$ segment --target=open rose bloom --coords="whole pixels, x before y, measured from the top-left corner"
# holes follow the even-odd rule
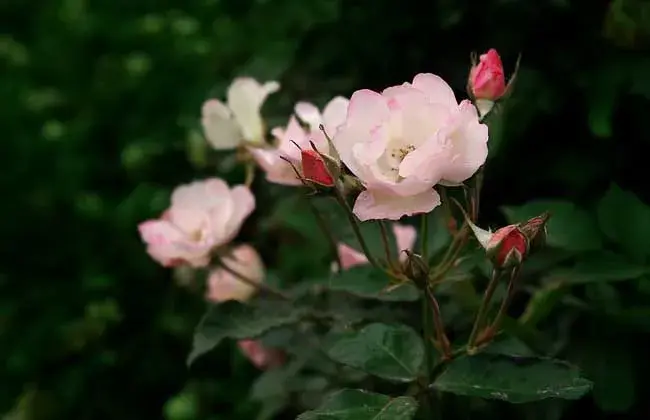
[[[433,188],[438,183],[456,185],[471,177],[487,159],[488,127],[480,123],[475,107],[467,100],[458,103],[452,90],[441,78],[432,74],[418,74],[411,83],[388,88],[380,93],[369,90],[357,90],[351,97],[346,121],[334,136],[333,141],[343,162],[360,180],[366,188],[358,197],[354,206],[354,212],[360,220],[381,219],[399,220],[402,216],[429,212],[440,204],[440,197]]]
[[[255,288],[241,280],[231,272],[221,267],[217,267],[210,272],[207,282],[206,296],[208,300],[215,302],[234,300],[245,302],[251,298],[256,292]],[[254,283],[260,283],[264,281],[265,268],[257,251],[251,245],[243,244],[232,249],[230,253],[222,258],[222,262],[235,271]],[[263,346],[259,340],[238,340],[238,346],[244,355],[259,369],[264,369],[280,365],[284,362],[285,357],[283,352]]]
[[[211,254],[214,249],[230,242],[238,233],[244,220],[249,216],[255,207],[255,198],[246,186],[236,186],[231,189],[222,179],[213,178],[180,186],[175,189],[171,198],[171,206],[159,219],[145,221],[139,225],[139,231],[143,240],[147,245],[147,251],[151,257],[164,266],[172,266],[180,264],[187,264],[194,267],[204,267],[210,262]]]
[[[407,257],[407,253],[401,252],[405,250],[412,251],[414,245],[416,240],[417,234],[416,230],[413,226],[394,223],[392,228],[394,233],[400,261],[404,261]],[[368,264],[369,262],[365,254],[343,243],[339,243],[337,247],[338,255],[342,265],[341,269],[346,270],[356,266]],[[332,269],[336,269],[335,264]]]
[[[233,149],[244,143],[260,145],[264,143],[264,137],[265,127],[261,115],[261,107],[268,96],[280,89],[278,82],[273,81],[262,84],[251,78],[236,78],[227,90],[227,105],[216,99],[207,100],[203,105],[202,112],[202,124],[204,133],[209,143],[217,150]]]
[[[336,134],[339,128],[346,118],[349,101],[342,97],[335,97],[325,107],[322,113],[312,103],[300,102],[295,106],[295,115],[291,116],[286,128],[277,127],[271,131],[276,140],[276,145],[272,148],[266,148],[250,147],[249,150],[259,165],[266,173],[267,181],[283,185],[301,185],[302,183],[289,163],[282,158],[288,159],[297,169],[301,170],[301,150],[311,150],[310,141],[314,143],[320,152],[327,155],[331,153],[326,137],[319,127],[321,123],[330,137]],[[306,125],[306,130],[299,121]]]
[[[219,302],[230,300],[246,301],[255,293],[256,289],[252,286],[244,282],[229,271],[221,267],[218,267],[210,272],[207,283],[207,298],[212,301]],[[222,258],[223,263],[238,273],[255,283],[262,283],[264,276],[264,266],[260,257],[254,248],[249,245],[244,244],[236,247],[230,251],[230,253]]]

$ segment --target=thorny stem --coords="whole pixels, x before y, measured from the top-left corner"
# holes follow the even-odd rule
[[[449,341],[446,335],[442,316],[438,302],[428,284],[425,288],[426,296],[424,300],[429,302],[429,304],[433,318],[436,334],[436,339],[443,354],[443,358],[448,358],[451,353],[451,350],[449,346]]]
[[[323,217],[321,213],[314,205],[311,200],[302,195],[305,200],[309,206],[310,210],[314,216],[319,227],[327,239],[330,250],[337,264],[338,269],[341,270],[342,266],[339,254],[338,252],[337,243],[326,221]]]
[[[377,268],[382,269],[382,268],[377,262],[372,254],[371,254],[367,245],[360,230],[358,221],[356,220],[355,216],[347,202],[341,192],[338,188],[334,188],[335,197],[337,201],[345,210],[348,219],[352,227],[356,237],[364,253],[371,264]]]
[[[447,272],[453,265],[457,259],[465,244],[467,239],[468,227],[466,223],[465,223],[458,232],[449,246],[442,260],[435,270],[431,282],[434,283],[438,282]]]
[[[435,402],[436,398],[434,392],[428,388],[435,379],[439,372],[434,363],[434,345],[442,355],[441,361],[446,361],[451,359],[453,355],[449,346],[449,342],[444,331],[444,327],[439,306],[437,301],[429,285],[425,283],[424,290],[426,295],[422,300],[422,316],[424,335],[425,356],[426,368],[422,389],[424,418],[429,419],[440,418],[440,401]]]
[[[428,260],[428,219],[427,214],[422,214],[421,216],[420,239],[421,237],[421,256],[426,260]]]
[[[492,277],[487,287],[471,332],[467,345],[467,352],[471,354],[475,351],[476,340],[480,329],[486,318],[489,306],[497,286],[501,271],[494,268],[492,275]]]
[[[473,222],[477,222],[479,210],[480,200],[480,195],[482,187],[483,179],[483,168],[480,168],[476,174],[475,183],[473,194],[473,198],[471,201],[471,210],[472,212],[471,217]]]
[[[380,229],[382,241],[384,249],[387,262],[390,267],[394,269],[393,258],[390,245],[389,238],[385,222],[383,220],[379,220],[378,222]]]
[[[433,363],[434,359],[433,336],[434,334],[431,313],[429,309],[429,301],[426,297],[422,299],[422,317],[424,338],[426,371],[424,376],[423,393],[424,398],[423,409],[425,413],[424,418],[428,419],[432,418],[432,405],[433,405],[428,387],[431,382],[431,373],[434,367]]]
[[[507,310],[511,303],[514,297],[515,293],[516,286],[520,271],[520,266],[515,266],[512,270],[510,274],[510,278],[507,290],[507,293],[491,326],[489,327],[488,334],[493,335],[499,329],[504,317],[506,316]]]
[[[433,379],[432,374],[434,367],[434,346],[436,342],[437,328],[434,321],[434,311],[427,292],[422,299],[422,317],[425,352],[425,369],[424,382],[422,387],[424,419],[433,419],[434,400],[433,396],[428,388]],[[424,289],[428,289],[427,284]]]
[[[220,261],[220,267],[234,276],[244,283],[262,292],[264,292],[284,300],[290,300],[290,298],[281,291],[274,288],[264,283],[258,283],[250,279],[236,270],[226,264],[222,258]]]
[[[441,205],[446,217],[448,220],[452,218],[453,217],[453,213],[451,209],[450,203],[446,187],[441,186],[439,189],[439,193],[441,197],[441,201],[442,203]]]

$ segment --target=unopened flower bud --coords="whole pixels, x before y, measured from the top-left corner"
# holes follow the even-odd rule
[[[492,110],[494,103],[508,93],[514,80],[518,67],[519,61],[507,85],[505,78],[503,65],[500,57],[498,53],[495,49],[490,49],[484,54],[480,55],[478,63],[474,56],[472,59],[472,66],[468,80],[468,93],[472,97],[481,117],[484,116]]]
[[[488,242],[486,248],[486,252],[489,257],[497,268],[507,268],[520,265],[528,254],[529,246],[528,238],[524,234],[517,225],[509,225],[498,230],[494,233]]]
[[[501,59],[498,53],[495,49],[490,49],[487,53],[480,55],[478,63],[473,63],[469,78],[469,84],[472,95],[475,99],[483,99],[495,101],[501,97],[505,92],[506,88],[504,71]]]
[[[496,268],[506,268],[515,266],[521,264],[528,254],[529,250],[529,240],[521,230],[518,225],[510,225],[497,230],[496,232],[487,231],[480,228],[468,221],[469,225],[474,233],[481,246],[485,249],[488,257],[493,263]]]
[[[341,163],[337,158],[322,153],[318,150],[313,142],[310,142],[312,149],[304,149],[294,142],[294,145],[300,150],[301,156],[300,169],[289,159],[283,156],[279,157],[290,165],[296,176],[305,186],[309,187],[316,192],[322,192],[324,187],[328,189],[335,186],[336,181],[341,177]]]
[[[420,287],[424,287],[428,278],[429,268],[427,262],[419,255],[407,250],[402,251],[408,256],[403,262],[402,267],[404,274],[415,282]]]
[[[530,244],[531,252],[538,250],[544,247],[546,243],[547,233],[547,223],[550,217],[550,213],[546,212],[541,215],[530,219],[527,222],[520,224],[520,229],[528,239]]]
[[[302,170],[305,180],[315,183],[322,186],[329,187],[334,186],[334,180],[327,168],[325,161],[315,150],[301,150],[301,156]]]

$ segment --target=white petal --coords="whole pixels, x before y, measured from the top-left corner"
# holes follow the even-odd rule
[[[226,150],[235,148],[242,142],[242,135],[238,126],[233,118],[230,110],[221,102],[217,100],[208,100],[203,104],[202,111],[202,118],[201,122],[206,140],[217,150]]]
[[[323,122],[321,114],[317,107],[313,104],[308,102],[301,101],[296,104],[294,108],[294,111],[298,118],[304,123],[308,124],[312,130],[317,130],[320,124],[324,123]]]
[[[230,86],[227,93],[228,105],[241,129],[244,139],[252,143],[263,143],[264,127],[260,112],[262,106],[268,95],[278,90],[280,85],[276,82],[268,82],[262,85],[254,79],[250,78],[236,78]]]

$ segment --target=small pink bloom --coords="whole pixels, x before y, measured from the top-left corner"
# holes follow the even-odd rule
[[[416,229],[413,226],[394,223],[392,228],[395,236],[400,261],[404,261],[407,257],[407,253],[401,252],[405,250],[411,251],[415,243],[417,235]],[[364,265],[369,262],[365,254],[343,243],[338,243],[338,252],[342,267],[342,270],[347,270],[355,266]]]
[[[282,365],[285,360],[285,354],[281,350],[265,348],[258,340],[238,340],[238,345],[243,354],[259,369],[265,369]]]
[[[246,301],[255,293],[256,289],[252,286],[245,283],[224,268],[215,268],[209,275],[207,283],[207,299],[214,302],[220,302],[230,300]],[[230,254],[222,258],[224,263],[229,267],[255,283],[260,283],[263,281],[265,269],[262,260],[254,248],[249,245],[244,244],[236,247],[232,250]]]
[[[469,81],[473,96],[477,99],[483,99],[495,101],[505,94],[506,86],[503,65],[500,57],[498,53],[495,49],[490,49],[487,53],[480,55],[480,60],[478,64],[474,65],[470,72],[470,81]]]
[[[255,208],[255,198],[247,187],[241,185],[230,188],[222,179],[212,178],[201,181],[197,181],[177,187],[172,194],[170,208],[158,219],[145,221],[138,226],[139,232],[143,240],[147,245],[147,251],[156,261],[167,267],[182,264],[198,267],[206,266],[210,262],[211,253],[215,248],[227,244],[236,236],[243,222]]]
[[[347,270],[353,267],[367,264],[368,260],[364,253],[356,250],[348,245],[343,243],[339,243],[337,247],[338,252],[342,267],[342,270]]]
[[[317,107],[310,103],[304,102],[297,103],[295,107],[296,117],[292,115],[286,128],[275,127],[271,132],[277,141],[276,147],[272,148],[249,147],[248,149],[258,164],[266,173],[267,181],[283,185],[297,186],[302,184],[289,163],[283,159],[288,159],[295,167],[301,170],[302,155],[301,150],[311,150],[310,141],[314,142],[319,151],[327,155],[330,154],[329,146],[323,133],[318,126],[322,124],[329,135],[333,136],[343,122],[345,118],[349,101],[342,97],[334,97],[325,107],[322,114]],[[306,129],[301,126],[299,120],[308,125]]]
[[[438,183],[457,184],[472,176],[485,161],[487,154],[487,127],[479,122],[477,112],[469,101],[458,103],[452,90],[441,78],[432,74],[417,74],[412,82],[388,88],[381,93],[361,89],[352,95],[345,123],[340,127],[333,141],[342,160],[367,188],[358,197],[354,207],[354,212],[360,220],[381,219],[399,220],[402,216],[429,212],[440,204],[440,198],[433,188]]]

